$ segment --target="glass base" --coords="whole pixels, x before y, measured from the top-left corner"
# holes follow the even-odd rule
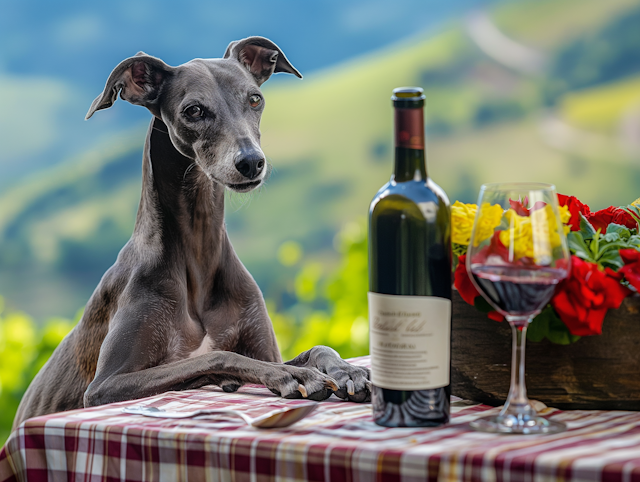
[[[494,433],[515,434],[547,434],[563,432],[567,429],[566,424],[555,421],[551,421],[539,416],[519,417],[512,414],[483,417],[479,418],[471,422],[470,425],[473,429],[484,432]]]

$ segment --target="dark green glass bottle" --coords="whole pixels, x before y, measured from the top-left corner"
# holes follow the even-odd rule
[[[385,426],[434,426],[448,422],[451,389],[450,380],[451,273],[450,208],[447,196],[427,175],[425,156],[424,127],[424,96],[421,88],[410,87],[394,89],[392,98],[395,114],[395,166],[390,181],[380,189],[370,205],[369,220],[369,283],[370,350],[372,362],[372,401],[375,423]]]

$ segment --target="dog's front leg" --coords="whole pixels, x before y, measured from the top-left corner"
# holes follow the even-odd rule
[[[337,381],[339,389],[335,391],[336,396],[355,402],[366,402],[371,400],[370,386],[370,371],[366,368],[352,365],[342,359],[338,353],[330,347],[322,346],[317,346],[292,359],[284,364],[300,367],[314,368],[322,372],[327,374]]]
[[[230,379],[236,381],[241,385],[248,383],[264,385],[273,392],[287,398],[299,398],[300,392],[312,399],[319,399],[318,394],[330,393],[338,387],[336,382],[329,376],[314,369],[277,364],[251,359],[232,352],[216,351],[204,355],[134,372],[124,372],[108,375],[103,373],[95,378],[85,393],[84,400],[85,407],[141,398],[154,395],[168,391],[195,388],[222,380],[226,381]]]
[[[162,322],[157,318],[150,322],[150,315],[138,316],[150,311],[147,305],[144,310],[129,306],[119,311],[111,322],[111,327],[102,345],[95,377],[84,394],[84,406],[91,406],[140,398],[154,395],[171,390],[182,390],[214,383],[222,385],[232,382],[239,385],[248,383],[264,385],[272,391],[284,397],[295,398],[297,394],[304,393],[315,399],[319,394],[338,389],[337,383],[327,374],[313,368],[292,366],[252,359],[234,352],[214,351],[199,356],[161,364],[169,342]],[[155,307],[161,306],[162,300],[156,300]],[[157,307],[153,312],[158,313]]]

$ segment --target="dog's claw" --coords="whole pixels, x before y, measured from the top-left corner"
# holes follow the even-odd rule
[[[336,390],[337,392],[340,388],[336,381],[332,379],[327,379],[325,382],[325,386],[335,392]]]
[[[307,399],[308,395],[306,388],[301,384],[298,385],[298,390],[302,395],[305,399],[306,397]]]
[[[346,382],[346,386],[347,392],[349,395],[354,395],[355,393],[355,387],[354,382],[350,379]]]

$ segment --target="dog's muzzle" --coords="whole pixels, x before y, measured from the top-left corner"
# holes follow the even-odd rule
[[[258,187],[262,184],[263,180],[264,179],[260,179],[260,180],[244,182],[245,183],[227,183],[226,186],[230,189],[236,192],[245,193],[250,191]]]

